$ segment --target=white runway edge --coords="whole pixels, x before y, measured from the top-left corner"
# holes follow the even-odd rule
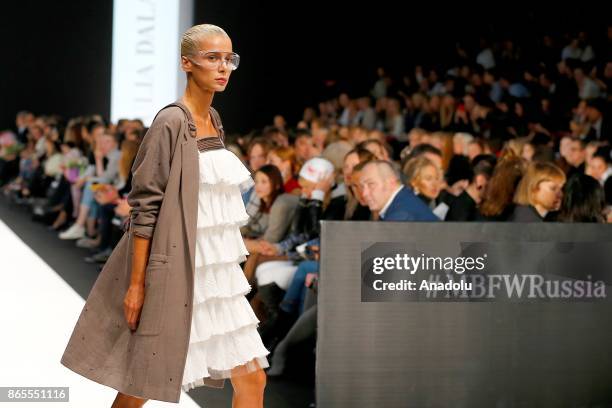
[[[0,338],[0,387],[23,387],[44,386],[69,387],[69,402],[32,402],[0,403],[2,407],[17,407],[22,408],[39,406],[109,408],[118,391],[87,379],[73,372],[61,364],[60,360],[70,335],[85,301],[47,264],[10,229],[0,219],[0,302],[2,334]],[[144,407],[200,407],[183,391],[179,404],[150,400]]]

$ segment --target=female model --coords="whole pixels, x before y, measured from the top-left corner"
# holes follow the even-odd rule
[[[81,375],[119,390],[112,407],[141,407],[149,398],[177,403],[181,392],[200,386],[222,387],[228,377],[234,389],[232,407],[262,407],[269,351],[264,346],[257,330],[258,320],[245,296],[251,288],[239,265],[248,253],[239,230],[249,220],[240,194],[255,184],[250,173],[237,156],[225,148],[223,127],[216,111],[211,105],[214,94],[225,89],[231,72],[238,67],[239,57],[232,50],[232,43],[225,31],[215,25],[203,24],[192,27],[184,33],[181,43],[181,67],[187,74],[187,87],[181,98],[158,113],[140,146],[132,168],[132,188],[128,196],[131,212],[127,231],[109,258],[90,293],[62,359],[62,364]]]

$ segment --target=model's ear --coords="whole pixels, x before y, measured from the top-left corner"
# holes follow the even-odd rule
[[[189,58],[185,56],[181,56],[181,69],[185,72],[191,72],[193,68],[193,63]]]

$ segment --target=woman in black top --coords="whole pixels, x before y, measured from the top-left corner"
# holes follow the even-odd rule
[[[599,182],[592,177],[584,174],[575,174],[568,179],[565,186],[562,205],[557,220],[561,222],[592,222],[601,223],[605,222],[604,212],[605,204],[604,190]]]
[[[566,181],[566,177],[562,170],[554,164],[546,162],[533,162],[529,166],[525,175],[519,184],[514,200],[517,205],[509,221],[516,222],[538,222],[551,220],[551,214],[559,210],[563,196],[563,187]]]

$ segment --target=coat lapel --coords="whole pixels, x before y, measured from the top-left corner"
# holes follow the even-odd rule
[[[195,138],[189,136],[185,131],[181,140],[181,157],[182,161],[181,172],[181,184],[180,188],[183,211],[183,218],[184,226],[187,236],[190,260],[192,270],[192,274],[195,269],[195,236],[197,228],[197,200],[199,177],[199,161],[197,145]]]
[[[192,274],[195,274],[195,238],[197,230],[198,199],[199,189],[199,150],[197,145],[196,126],[192,116],[188,108],[180,101],[173,102],[184,111],[187,119],[187,131],[182,132],[181,145],[181,184],[180,189],[184,216],[183,220],[188,242],[189,254]],[[212,106],[209,110],[213,120],[213,124],[221,134],[223,130]]]

